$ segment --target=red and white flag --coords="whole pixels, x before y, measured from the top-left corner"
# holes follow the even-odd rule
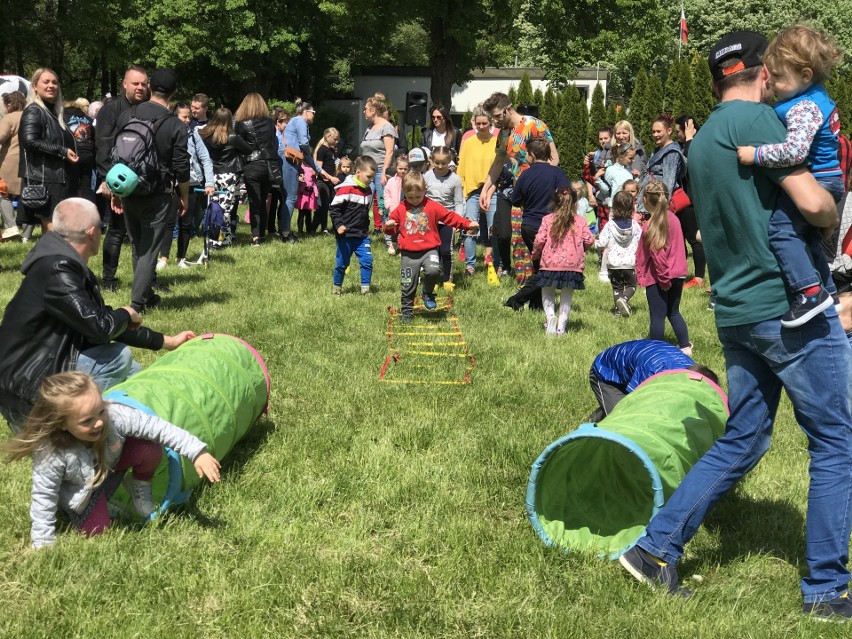
[[[682,7],[681,11],[680,22],[680,38],[681,42],[686,43],[688,42],[688,26],[683,7]]]

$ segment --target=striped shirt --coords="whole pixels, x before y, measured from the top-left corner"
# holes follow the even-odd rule
[[[644,339],[631,341],[616,345],[605,350],[597,356],[592,366],[592,374],[602,381],[624,387],[630,393],[647,379],[659,373],[670,370],[685,369],[696,363],[673,344],[661,341]]]

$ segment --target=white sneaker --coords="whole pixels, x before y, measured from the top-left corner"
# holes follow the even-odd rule
[[[555,336],[557,332],[557,325],[558,321],[555,316],[548,319],[546,325],[546,335],[551,336]]]
[[[160,259],[157,263],[154,269],[158,272],[166,268],[168,264],[166,260]]]
[[[30,238],[26,237],[22,237],[21,240],[22,243],[28,243],[31,241]]]
[[[692,356],[693,352],[693,343],[691,342],[687,345],[682,347],[678,347],[684,354],[690,357]]]
[[[182,269],[186,269],[190,268],[190,264],[185,260],[187,259],[182,259],[178,262],[177,266]]]
[[[21,236],[21,231],[17,225],[13,225],[3,231],[2,236],[2,240],[7,240],[17,238]]]
[[[152,491],[152,481],[135,480],[129,470],[122,483],[129,494],[134,508],[139,515],[145,518],[149,518],[156,510],[153,500]]]

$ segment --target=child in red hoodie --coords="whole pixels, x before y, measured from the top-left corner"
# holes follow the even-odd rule
[[[387,234],[398,233],[398,242],[401,254],[401,301],[403,321],[410,321],[413,315],[413,302],[419,282],[421,267],[424,272],[423,299],[426,310],[434,310],[437,306],[434,293],[435,286],[440,282],[443,272],[437,249],[441,243],[438,227],[439,221],[445,225],[474,232],[478,231],[478,224],[452,212],[426,197],[426,183],[421,173],[411,170],[403,180],[402,188],[405,198],[391,213],[384,229]]]

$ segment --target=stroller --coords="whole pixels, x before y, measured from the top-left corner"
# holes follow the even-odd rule
[[[208,201],[202,221],[203,251],[197,263],[207,265],[209,258],[211,241],[220,241],[225,225],[224,212],[220,204],[211,197],[208,196]]]

